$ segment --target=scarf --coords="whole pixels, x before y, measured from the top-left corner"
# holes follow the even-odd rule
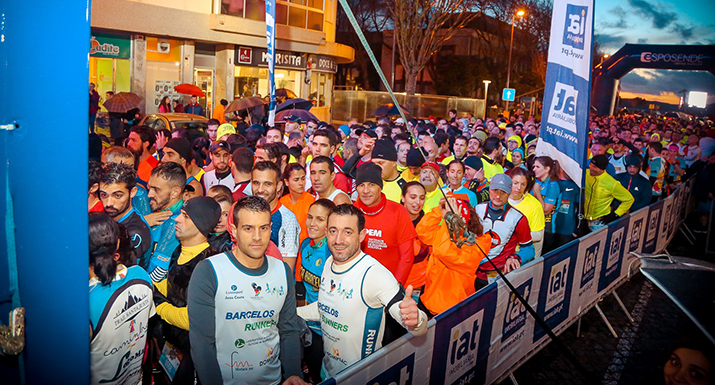
[[[381,199],[376,205],[372,206],[368,206],[362,203],[362,201],[358,199],[353,205],[360,210],[366,215],[370,215],[370,216],[379,214],[384,208],[386,206],[387,200],[384,194],[385,193],[381,193]]]

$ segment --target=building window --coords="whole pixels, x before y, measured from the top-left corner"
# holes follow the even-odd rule
[[[324,0],[277,0],[276,13],[276,23],[286,25],[323,32],[324,20]],[[260,21],[265,21],[265,0],[221,0],[221,5],[220,12],[223,14],[245,18]]]

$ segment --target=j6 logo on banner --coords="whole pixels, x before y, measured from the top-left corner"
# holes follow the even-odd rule
[[[366,385],[412,385],[413,381],[413,374],[415,353],[413,353],[386,370],[384,372],[367,382]]]
[[[571,4],[567,4],[565,26],[563,40],[563,44],[568,45],[580,50],[584,50],[586,22],[588,7],[575,5]]]
[[[549,117],[550,123],[554,124],[562,128],[575,133],[576,131],[576,122],[575,115],[578,93],[573,86],[556,81],[555,85]]]

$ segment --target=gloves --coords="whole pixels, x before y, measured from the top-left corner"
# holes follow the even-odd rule
[[[607,223],[613,222],[614,221],[621,217],[614,212],[611,212],[611,213],[601,218],[602,222]]]

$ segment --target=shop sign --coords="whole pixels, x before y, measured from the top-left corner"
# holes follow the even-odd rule
[[[90,41],[90,56],[112,58],[126,59],[130,58],[131,48],[131,40],[127,37],[119,35],[102,34],[98,33],[92,33]]]
[[[238,47],[235,51],[235,61],[236,65],[241,65],[267,67],[268,65],[268,56],[266,48],[260,48]],[[276,50],[275,59],[275,68],[306,70],[307,68],[307,59],[305,54],[296,53]]]
[[[319,55],[313,55],[313,69],[317,71],[326,72],[336,73],[338,64],[336,60],[331,57]]]

